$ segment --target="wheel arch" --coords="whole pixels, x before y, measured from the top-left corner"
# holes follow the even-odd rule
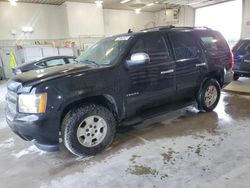
[[[110,110],[113,113],[116,120],[117,121],[119,121],[119,112],[118,108],[117,103],[113,96],[105,94],[104,95],[100,95],[88,97],[82,98],[71,102],[64,107],[61,114],[60,119],[60,131],[61,129],[62,122],[65,116],[71,109],[79,107],[85,104],[91,103],[103,106]]]
[[[224,72],[221,70],[216,70],[218,71],[213,71],[208,73],[205,75],[201,85],[202,86],[206,81],[210,79],[214,79],[217,80],[221,87],[221,89],[224,84]]]

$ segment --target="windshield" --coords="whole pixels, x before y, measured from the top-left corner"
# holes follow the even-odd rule
[[[77,61],[81,63],[90,64],[92,64],[98,66],[105,65],[109,65],[113,64],[115,59],[120,56],[125,46],[128,42],[131,37],[129,36],[119,36],[117,37],[105,38],[98,42],[94,45],[89,48],[79,56],[76,60]]]

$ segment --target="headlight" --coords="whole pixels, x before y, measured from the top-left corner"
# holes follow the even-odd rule
[[[47,93],[44,93],[40,94],[20,94],[18,97],[18,104],[19,112],[22,113],[44,113],[46,111],[47,97]]]

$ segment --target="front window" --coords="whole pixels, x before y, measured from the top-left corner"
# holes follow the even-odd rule
[[[86,64],[92,64],[97,66],[108,65],[112,65],[117,57],[119,57],[127,44],[131,37],[129,36],[120,36],[116,37],[106,38],[98,42],[94,45],[89,48],[76,59],[78,62]]]
[[[164,38],[161,34],[157,33],[151,33],[147,35],[145,35],[137,40],[137,41],[131,50],[130,53],[129,59],[130,59],[132,54],[139,53],[143,52],[149,55],[150,59],[150,63],[156,63],[169,62],[173,59],[172,58],[170,55],[169,50],[165,42]]]

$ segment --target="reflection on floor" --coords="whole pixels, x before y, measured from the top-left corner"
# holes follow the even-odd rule
[[[234,92],[245,94],[250,94],[250,78],[239,78],[239,80],[238,81],[234,81],[230,83],[227,87],[224,88],[225,91]]]

